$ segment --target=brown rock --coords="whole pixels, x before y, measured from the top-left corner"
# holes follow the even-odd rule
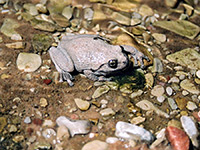
[[[172,126],[168,126],[166,129],[166,136],[169,141],[171,144],[173,148],[173,150],[189,150],[189,139],[188,137],[183,130],[177,128]]]

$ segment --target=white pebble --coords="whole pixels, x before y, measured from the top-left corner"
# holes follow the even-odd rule
[[[186,76],[183,74],[182,73],[179,77],[180,80],[184,80]]]
[[[26,117],[24,120],[24,123],[28,124],[31,123],[31,118],[30,117]]]
[[[179,78],[175,77],[173,77],[167,82],[170,83],[179,83],[180,82]]]
[[[163,96],[159,96],[158,98],[157,96],[157,101],[161,103],[163,103],[165,99],[165,97]]]
[[[170,97],[172,95],[173,91],[171,87],[167,87],[166,90],[167,93]]]
[[[183,116],[180,118],[182,126],[187,134],[190,138],[192,142],[192,144],[196,147],[200,146],[199,145],[199,143],[197,139],[197,138],[199,134],[194,121],[189,117],[187,116]]]
[[[185,90],[183,90],[182,93],[183,96],[185,96],[189,94],[189,92]]]
[[[109,137],[106,139],[106,143],[112,144],[117,142],[118,140],[119,142],[119,139],[115,137]]]
[[[198,108],[194,102],[190,101],[188,101],[187,104],[186,108],[189,110],[193,111],[194,110]]]
[[[199,79],[200,77],[200,71],[199,69],[196,73],[196,75]]]

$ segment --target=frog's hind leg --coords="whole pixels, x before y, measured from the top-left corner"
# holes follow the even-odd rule
[[[51,47],[49,51],[50,56],[53,62],[54,63],[57,70],[60,74],[60,78],[59,82],[67,81],[70,86],[73,86],[73,81],[72,83],[73,78],[71,74],[68,72],[73,72],[74,70],[74,66],[72,61],[69,55],[62,49],[58,47],[57,48],[53,47]]]

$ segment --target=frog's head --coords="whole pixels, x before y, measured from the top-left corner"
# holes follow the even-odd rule
[[[119,53],[121,54],[116,56],[118,57],[115,57],[108,59],[100,66],[99,67],[95,72],[96,72],[101,75],[106,75],[111,74],[115,72],[117,72],[126,68],[127,68],[127,67],[129,63],[129,61],[127,55],[123,53]]]

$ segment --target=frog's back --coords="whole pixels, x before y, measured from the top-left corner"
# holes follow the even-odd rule
[[[120,52],[121,50],[119,46],[115,46],[111,45],[100,39],[93,39],[98,36],[92,35],[72,35],[68,36],[65,36],[61,41],[61,47],[63,47],[65,49],[72,59],[74,63],[76,70],[81,71],[85,70],[86,69],[91,69],[95,70],[99,68],[101,65],[107,63],[114,55],[117,59],[117,55],[122,52]]]

